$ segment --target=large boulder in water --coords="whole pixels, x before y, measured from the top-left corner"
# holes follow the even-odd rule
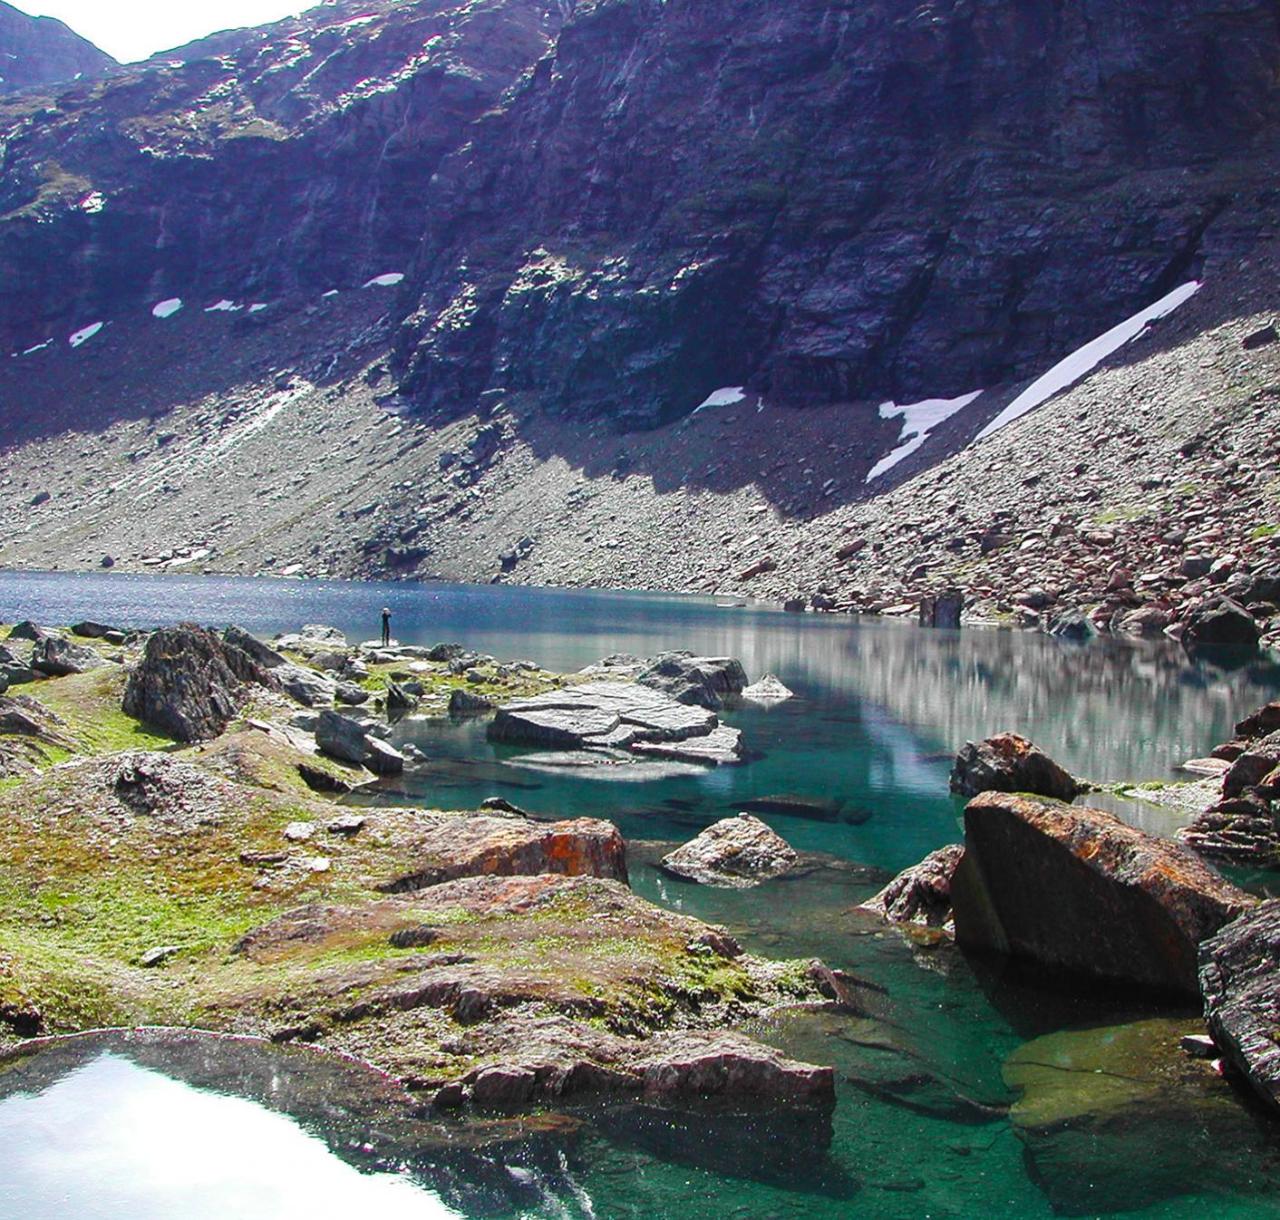
[[[700,706],[715,711],[721,709],[727,701],[740,697],[749,683],[742,663],[732,658],[697,657],[688,652],[668,652],[654,657],[637,679],[641,684],[664,693],[681,703]]]
[[[244,705],[248,684],[273,685],[267,672],[246,653],[207,630],[189,623],[158,630],[149,638],[142,660],[130,675],[123,701],[124,712],[153,726],[182,742],[204,741],[219,736]]]
[[[1246,1078],[1254,1090],[1274,1110],[1280,1110],[1280,976],[1280,899],[1263,903],[1230,924],[1200,946],[1200,980],[1208,1025],[1215,1042]]]
[[[956,757],[950,780],[951,792],[970,797],[986,792],[1030,793],[1065,801],[1073,800],[1086,787],[1026,738],[1014,733],[1000,733],[979,743],[968,742]]]
[[[796,852],[764,822],[747,813],[734,818],[727,818],[709,827],[693,840],[665,856],[660,863],[663,870],[680,878],[722,888],[750,888],[766,880],[784,875],[794,868],[799,858]]]
[[[904,871],[879,893],[862,905],[864,909],[892,923],[947,929],[952,928],[952,910],[951,889],[953,877],[964,855],[964,845],[954,844],[935,851],[918,864]]]
[[[364,723],[332,711],[323,711],[320,715],[315,732],[316,742],[321,751],[336,759],[367,767],[378,775],[399,775],[404,769],[404,756],[388,744],[369,734]]]
[[[1004,953],[1062,970],[1166,992],[1198,995],[1197,950],[1202,941],[1256,904],[1256,900],[1225,880],[1189,850],[1128,825],[1108,812],[1013,795],[990,793],[971,800],[965,811],[965,854],[952,880],[951,893],[957,942],[970,949]]]

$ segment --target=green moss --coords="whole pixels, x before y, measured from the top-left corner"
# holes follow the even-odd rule
[[[76,740],[83,753],[91,755],[107,754],[131,750],[164,750],[174,747],[173,739],[151,729],[124,713],[121,708],[126,680],[125,672],[114,666],[97,668],[84,674],[48,680],[28,689],[49,709],[66,722],[68,735]]]
[[[1251,532],[1250,537],[1251,541],[1258,541],[1273,537],[1280,533],[1280,526],[1274,525],[1260,525]]]

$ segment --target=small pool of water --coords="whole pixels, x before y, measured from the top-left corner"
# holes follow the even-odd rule
[[[627,1109],[543,1116],[543,1128],[483,1135],[408,1123],[355,1101],[367,1086],[321,1072],[313,1055],[287,1072],[236,1067],[259,1060],[244,1050],[208,1058],[202,1071],[136,1046],[103,1048],[64,1071],[47,1050],[0,1074],[0,1216],[285,1215],[301,1199],[312,1218],[390,1200],[406,1215],[664,1217],[858,1217],[1110,1215],[1160,1217],[1280,1215],[1280,1156],[1274,1127],[1240,1103],[1191,1096],[1100,1111],[1051,1131],[1029,1131],[1008,1112],[1018,1095],[1005,1081],[1006,1061],[1032,1038],[1145,1018],[1151,1010],[1108,994],[1067,994],[943,949],[920,950],[854,911],[886,875],[959,838],[959,805],[946,791],[950,759],[962,741],[1009,728],[1024,732],[1075,772],[1103,782],[1172,776],[1175,765],[1229,736],[1234,721],[1280,691],[1280,669],[1264,658],[1235,670],[1191,663],[1175,645],[1100,641],[1085,647],[1006,631],[922,632],[905,624],[783,614],[769,607],[719,607],[714,600],[519,589],[202,579],[0,574],[0,621],[97,619],[132,627],[174,622],[239,623],[263,635],[325,621],[360,639],[375,634],[384,603],[404,643],[457,640],[505,659],[527,657],[553,669],[575,669],[616,651],[647,655],[668,647],[740,656],[752,677],[773,671],[798,694],[790,704],[730,712],[753,754],[745,766],[709,771],[661,769],[611,780],[529,767],[520,754],[488,745],[481,724],[405,723],[397,731],[427,753],[428,767],[363,799],[466,808],[497,794],[541,816],[609,816],[632,841],[633,886],[651,900],[730,927],[750,950],[777,956],[817,956],[884,989],[864,1016],[781,1017],[752,1031],[800,1056],[837,1066],[839,1103],[829,1128],[787,1131],[760,1119],[679,1119]],[[775,806],[761,814],[798,848],[826,857],[813,871],[750,891],[720,891],[672,882],[653,868],[662,842],[679,841],[753,801]],[[181,1173],[183,1125],[217,1154]],[[1151,809],[1129,813],[1160,833],[1174,829],[1174,815]],[[261,1130],[262,1158],[234,1143],[240,1132]],[[282,1209],[237,1212],[237,1197]],[[200,1211],[197,1196],[221,1201],[222,1210]],[[203,1189],[179,1195],[187,1172]],[[271,1077],[292,1082],[273,1094]]]

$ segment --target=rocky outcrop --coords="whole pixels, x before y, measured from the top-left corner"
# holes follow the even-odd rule
[[[1204,856],[1229,863],[1273,868],[1280,865],[1280,704],[1270,704],[1236,725],[1236,739],[1217,747],[1213,755],[1226,765],[1221,784],[1221,798],[1195,816],[1176,836]]]
[[[687,652],[668,652],[655,657],[639,674],[636,680],[641,684],[666,694],[680,703],[718,711],[728,702],[742,695],[747,685],[747,676],[740,662],[734,659],[699,657]]]
[[[880,892],[863,905],[863,909],[880,916],[891,923],[954,930],[951,891],[953,877],[964,855],[964,846],[950,845],[932,853],[918,864],[904,871]]]
[[[266,673],[249,655],[217,638],[213,633],[191,624],[158,630],[148,639],[143,658],[130,674],[123,701],[123,711],[184,743],[212,739],[222,733],[244,705],[248,684],[271,685]]]
[[[741,747],[739,731],[723,725],[712,711],[680,702],[673,696],[633,682],[591,682],[508,703],[500,707],[487,731],[489,739],[499,743],[559,750],[627,751],[718,765],[740,761]]]
[[[1072,801],[1085,787],[1026,738],[1012,733],[1002,733],[978,743],[967,743],[957,756],[950,779],[951,791],[963,796],[975,796],[984,792],[1023,792],[1065,801]]]
[[[61,636],[53,636],[35,644],[30,665],[38,673],[53,677],[84,673],[104,664],[103,657],[92,648],[75,643]]]
[[[702,884],[730,888],[750,888],[770,879],[783,876],[794,868],[799,859],[798,854],[764,822],[748,814],[741,814],[735,818],[725,819],[709,827],[694,839],[662,858],[660,866],[666,872],[677,877]]]
[[[1270,900],[1234,921],[1200,946],[1200,981],[1208,1026],[1216,1044],[1273,1111],[1280,1111],[1280,996],[1280,900]]]
[[[448,818],[413,843],[411,869],[378,885],[384,893],[407,893],[463,877],[553,874],[567,876],[590,876],[627,883],[626,848],[620,832],[611,823],[589,819],[548,824],[520,818],[477,817],[464,819]]]
[[[965,811],[965,853],[953,877],[951,891],[957,942],[963,947],[1025,958],[1058,970],[1162,991],[1198,995],[1197,950],[1200,942],[1255,905],[1256,900],[1230,884],[1188,850],[1129,826],[1108,812],[992,792],[971,800]]]
[[[63,720],[36,699],[23,695],[7,696],[0,690],[0,779],[33,774],[40,767],[47,766],[56,753],[75,750],[76,744]]]
[[[0,95],[83,78],[97,78],[116,65],[116,61],[56,18],[30,15],[0,1]]]

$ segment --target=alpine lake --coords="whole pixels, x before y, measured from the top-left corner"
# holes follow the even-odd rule
[[[714,769],[654,762],[612,768],[541,768],[486,740],[483,723],[407,719],[392,740],[414,742],[430,761],[351,800],[467,809],[498,795],[538,816],[611,818],[627,838],[633,888],[652,901],[727,927],[750,953],[819,958],[874,985],[873,1012],[781,1012],[746,1031],[800,1059],[836,1067],[838,1103],[830,1125],[766,1115],[680,1115],[630,1105],[451,1120],[416,1111],[393,1083],[365,1066],[314,1051],[180,1032],[105,1033],[58,1041],[0,1063],[0,1216],[39,1220],[326,1220],[393,1208],[400,1217],[856,1218],[1118,1216],[1174,1218],[1280,1216],[1280,1127],[1224,1082],[1184,1078],[1172,1047],[1198,1016],[1111,991],[1068,990],[1007,963],[969,960],[949,945],[916,943],[855,909],[893,874],[960,836],[962,802],[948,794],[949,765],[959,745],[1005,729],[1021,731],[1075,773],[1103,784],[1177,778],[1177,764],[1230,737],[1234,722],[1280,692],[1280,665],[1261,657],[1232,670],[1190,660],[1176,644],[1101,639],[1084,645],[1005,630],[925,631],[901,622],[806,615],[713,599],[518,588],[0,572],[0,621],[237,624],[265,638],[310,623],[333,624],[354,640],[376,636],[383,605],[402,644],[458,641],[475,650],[571,672],[616,652],[648,656],[670,648],[740,658],[753,681],[771,671],[797,694],[789,703],[727,712],[751,753],[743,766]],[[654,866],[663,849],[748,806],[816,864],[751,890],[711,889],[668,879]],[[1179,817],[1136,794],[1111,806],[1151,832],[1172,833]],[[1266,894],[1280,883],[1262,875],[1235,878]]]

